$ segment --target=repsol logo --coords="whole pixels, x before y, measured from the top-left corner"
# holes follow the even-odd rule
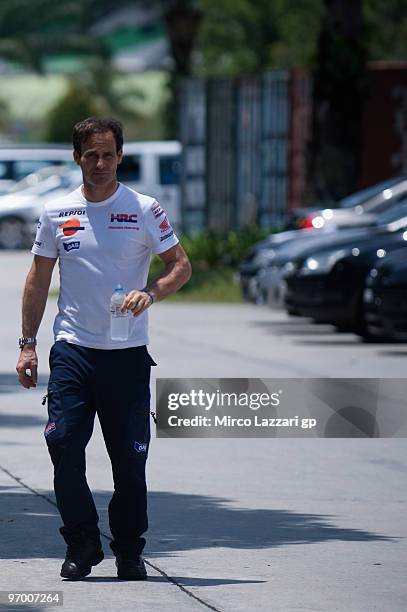
[[[59,217],[65,217],[75,215],[85,215],[87,211],[83,210],[71,210],[69,211],[62,211],[59,213]]]
[[[128,223],[137,223],[137,214],[130,214],[116,213],[112,213],[111,216],[111,222]]]

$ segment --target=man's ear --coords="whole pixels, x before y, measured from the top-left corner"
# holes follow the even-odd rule
[[[73,152],[73,158],[76,164],[79,165],[80,165],[80,156],[78,152],[74,149]]]
[[[118,163],[119,165],[122,161],[123,157],[123,151],[122,149],[117,152],[118,159]]]

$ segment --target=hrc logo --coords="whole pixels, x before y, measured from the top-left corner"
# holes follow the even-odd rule
[[[111,222],[128,223],[137,223],[137,214],[128,214],[116,213],[112,213],[111,216]]]

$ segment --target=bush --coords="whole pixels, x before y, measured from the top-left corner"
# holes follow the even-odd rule
[[[236,268],[242,261],[250,247],[256,243],[269,235],[272,231],[253,226],[248,226],[247,228],[223,233],[218,233],[206,230],[188,235],[182,235],[180,238],[181,243],[193,265],[195,270],[204,270],[229,267],[230,268]],[[162,266],[161,261],[157,255],[153,259],[150,270],[152,276],[158,274]]]
[[[172,299],[176,300],[185,299],[189,301],[212,302],[236,302],[241,301],[240,292],[235,280],[235,269],[242,260],[250,247],[270,234],[270,230],[264,230],[254,225],[240,230],[221,233],[206,231],[180,237],[181,243],[191,260],[193,271],[192,278]],[[149,280],[156,278],[161,272],[163,268],[162,262],[158,256],[154,256],[150,267]]]
[[[250,247],[270,234],[270,230],[266,230],[255,226],[249,226],[242,229],[234,230],[224,233],[218,233],[211,231],[205,231],[188,235],[181,236],[181,242],[192,262],[198,262],[201,267],[213,268],[219,266],[227,266],[236,267],[242,260]]]

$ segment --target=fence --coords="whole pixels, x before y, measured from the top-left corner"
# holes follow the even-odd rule
[[[183,82],[180,93],[180,137],[183,147],[183,159],[181,181],[183,230],[204,229],[226,230],[252,224],[268,227],[283,222],[289,210],[303,203],[305,187],[305,164],[310,112],[310,80],[299,71],[276,71],[270,73],[237,79],[187,80]]]

